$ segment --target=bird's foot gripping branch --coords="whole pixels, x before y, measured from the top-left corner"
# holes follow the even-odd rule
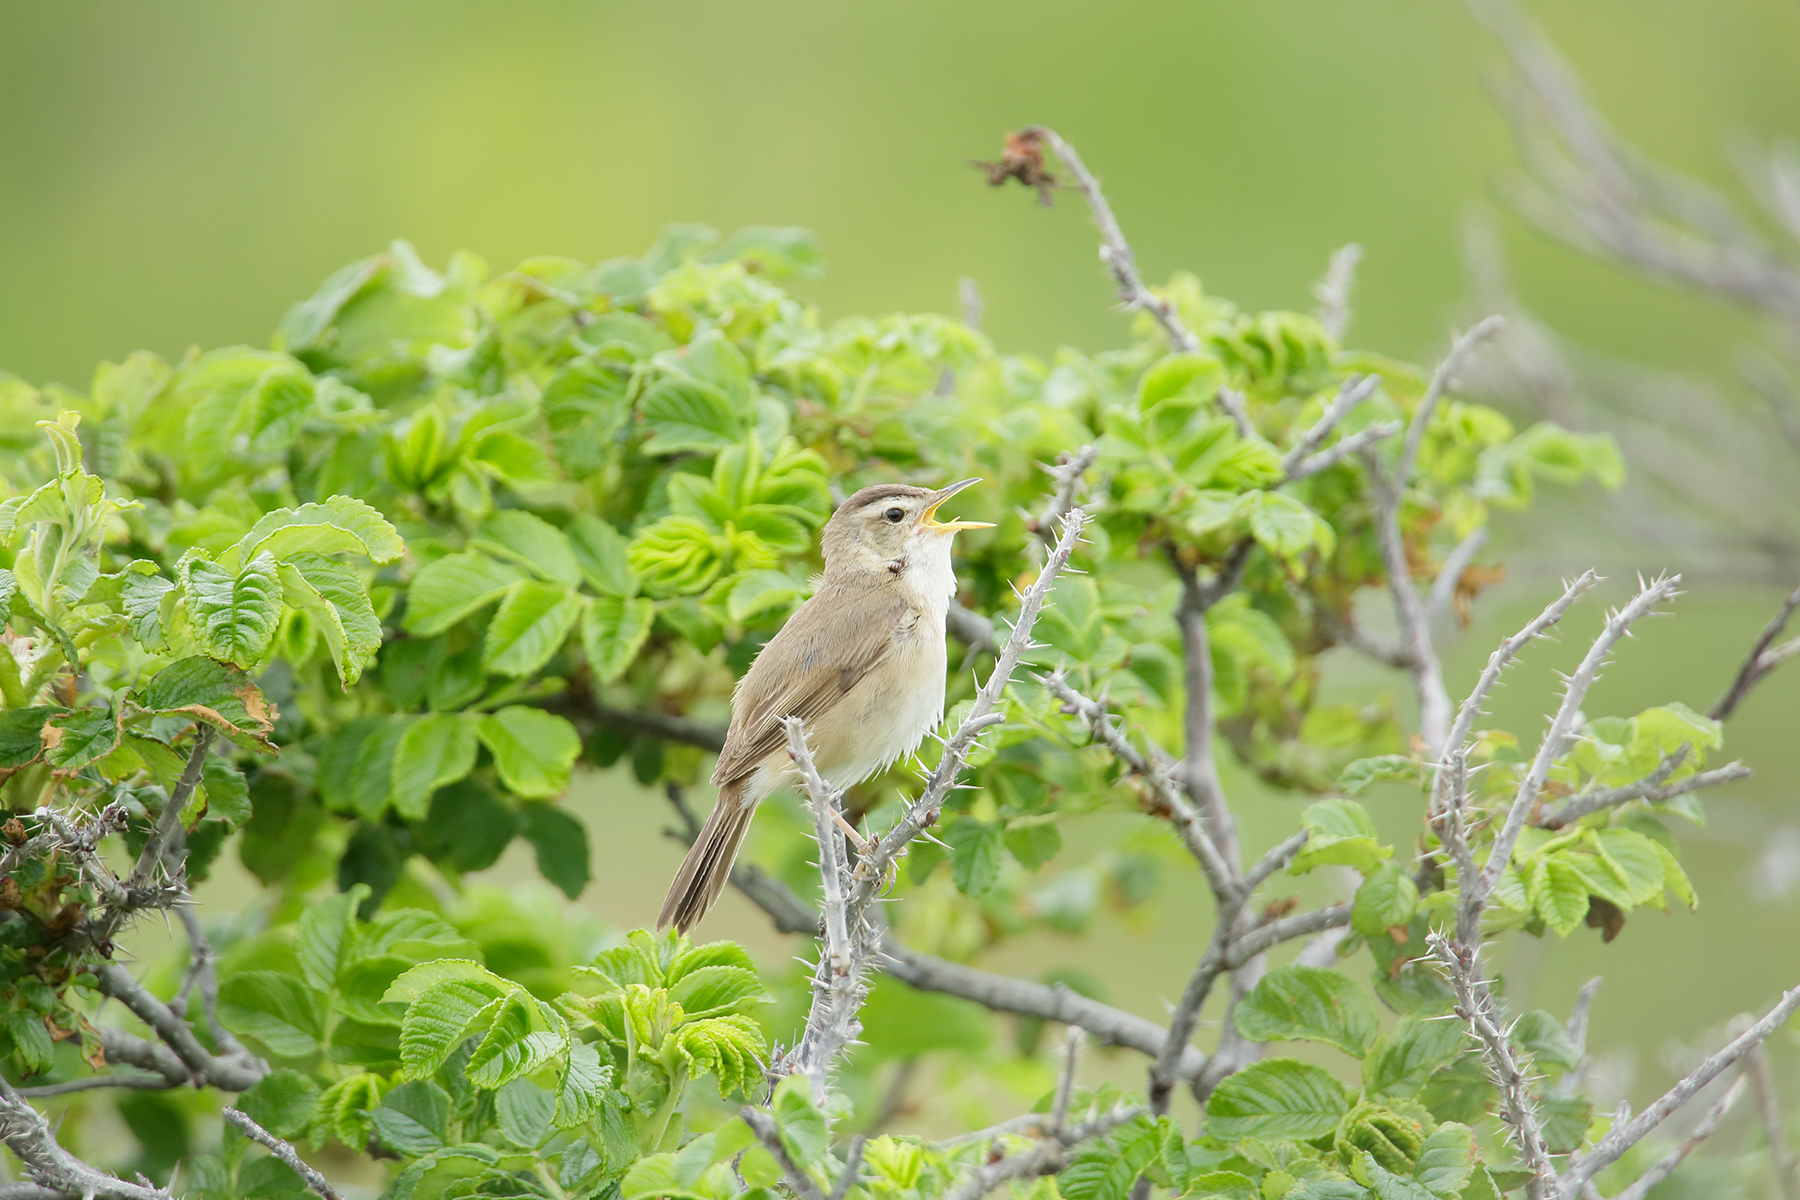
[[[273,346],[103,365],[85,396],[0,378],[4,647],[0,657],[0,976],[2,1200],[384,1194],[392,1199],[797,1196],[828,1200],[1021,1194],[1099,1200],[1161,1193],[1288,1200],[1643,1194],[1721,1120],[1722,1088],[1798,1002],[1792,993],[1639,1116],[1595,1117],[1582,1086],[1587,1017],[1511,1009],[1485,949],[1497,937],[1631,937],[1635,911],[1693,900],[1669,825],[1743,767],[1715,762],[1725,720],[1789,654],[1775,621],[1710,717],[1652,696],[1634,717],[1584,717],[1586,690],[1621,637],[1674,593],[1658,580],[1608,620],[1535,746],[1480,724],[1482,702],[1507,664],[1598,582],[1585,575],[1500,649],[1459,708],[1441,672],[1433,629],[1496,573],[1477,561],[1492,510],[1527,507],[1538,481],[1615,483],[1621,467],[1607,437],[1512,423],[1461,393],[1457,375],[1494,326],[1477,324],[1432,372],[1343,346],[1354,254],[1335,259],[1320,314],[1241,312],[1184,277],[1150,288],[1095,179],[1054,132],[1019,134],[990,175],[1057,196],[1066,177],[1091,208],[1133,332],[1121,350],[1005,356],[967,324],[931,315],[826,322],[779,286],[817,268],[817,246],[798,231],[673,229],[644,256],[592,266],[546,257],[497,274],[466,254],[435,273],[403,245],[341,271],[285,319]],[[794,756],[805,802],[773,797],[730,881],[784,932],[819,940],[815,966],[787,973],[729,943],[599,931],[558,899],[498,893],[475,878],[518,839],[561,893],[577,897],[593,873],[578,807],[558,802],[579,769],[662,787],[695,837],[685,797],[723,747],[733,687],[811,593],[834,497],[880,483],[923,494],[976,475],[955,567],[942,749],[840,792],[827,785],[815,720],[778,724],[767,753]],[[1065,940],[1143,911],[1169,870],[1193,870],[1206,899],[1154,1017],[1117,1001],[1079,961],[1009,975],[983,967],[1034,934],[1079,959],[1094,941]],[[1394,668],[1419,698],[1416,732],[1384,701],[1322,702],[1325,655],[1339,647]],[[209,913],[193,892],[228,846],[263,890],[240,914]],[[1388,845],[1356,796],[1380,782],[1417,807],[1417,841]],[[1142,1087],[1083,1086],[1085,1044],[1139,1058]],[[1309,800],[1287,830],[1239,820],[1258,787]],[[160,958],[139,928],[148,913],[180,929],[181,954]],[[1697,1095],[1714,1110],[1679,1144],[1662,1124]],[[1392,635],[1360,626],[1372,600],[1393,609]],[[649,908],[604,913],[619,929],[648,923]]]

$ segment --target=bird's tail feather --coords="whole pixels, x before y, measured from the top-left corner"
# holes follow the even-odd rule
[[[712,812],[676,874],[658,917],[657,926],[660,931],[672,924],[684,934],[700,921],[722,893],[753,816],[754,806],[741,804],[741,786],[727,785],[720,793]]]

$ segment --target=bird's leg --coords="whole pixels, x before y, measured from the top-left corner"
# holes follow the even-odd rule
[[[866,856],[870,848],[870,842],[846,820],[841,811],[833,807],[832,816],[837,825],[841,828],[860,855]]]

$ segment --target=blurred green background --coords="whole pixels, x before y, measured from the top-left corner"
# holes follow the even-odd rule
[[[1522,298],[1557,330],[1591,347],[1733,385],[1729,367],[1751,324],[1736,312],[1647,284],[1549,243],[1506,214],[1495,187],[1514,167],[1509,137],[1483,86],[1497,53],[1461,7],[1446,0],[1059,3],[757,4],[539,2],[27,3],[0,3],[0,369],[82,388],[96,361],[145,347],[176,356],[191,344],[263,343],[285,309],[337,266],[405,236],[434,264],[467,247],[499,266],[535,253],[595,259],[640,251],[667,221],[809,225],[825,239],[828,275],[799,289],[827,315],[955,308],[958,278],[973,278],[986,300],[984,327],[1004,349],[1104,348],[1123,336],[1084,208],[1068,197],[1047,212],[1021,192],[990,193],[966,160],[994,155],[1004,131],[1035,121],[1057,126],[1101,175],[1150,278],[1184,267],[1245,307],[1304,307],[1332,249],[1352,239],[1365,247],[1351,340],[1416,360],[1436,356],[1466,294],[1460,229],[1471,210],[1495,213]],[[1757,766],[1759,777],[1714,801],[1711,827],[1689,837],[1700,912],[1638,919],[1604,950],[1591,930],[1513,957],[1514,995],[1562,1013],[1589,970],[1609,976],[1596,1011],[1595,1049],[1633,1063],[1636,1099],[1662,1085],[1688,1039],[1800,978],[1800,829],[1790,780],[1800,775],[1800,666],[1764,686],[1728,732],[1728,752]],[[1726,135],[1800,133],[1800,8],[1790,0],[1568,0],[1534,9],[1623,134],[1665,161],[1737,194]],[[1674,698],[1703,708],[1718,693],[1780,592],[1718,577],[1694,579],[1678,614],[1630,645],[1588,707],[1623,714]],[[1157,1016],[1199,951],[1199,887],[1186,879],[1161,897],[1155,921],[1009,952],[1015,965],[1084,962],[1130,1007]],[[580,783],[571,801],[591,824],[599,876],[583,902],[620,926],[647,922],[679,851],[659,837],[661,802],[612,774]],[[1448,644],[1452,692],[1461,694],[1492,645],[1548,598],[1550,577],[1515,575]],[[1496,723],[1533,735],[1557,664],[1571,662],[1599,618],[1589,605],[1559,647],[1538,649],[1495,706]],[[1255,838],[1290,829],[1294,804],[1239,783]],[[1403,690],[1400,679],[1346,661],[1333,685],[1352,696]],[[706,930],[787,954],[750,913],[732,908]],[[1535,563],[1559,570],[1616,560],[1598,537]],[[1376,795],[1373,805],[1397,832],[1417,818],[1405,797]]]

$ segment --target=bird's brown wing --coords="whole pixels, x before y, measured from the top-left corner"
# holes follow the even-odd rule
[[[768,755],[786,744],[787,734],[781,723],[787,716],[798,716],[810,725],[893,651],[898,633],[918,619],[916,610],[895,588],[853,589],[828,586],[805,603],[759,654],[737,689],[731,725],[711,781],[720,786],[748,777]]]

